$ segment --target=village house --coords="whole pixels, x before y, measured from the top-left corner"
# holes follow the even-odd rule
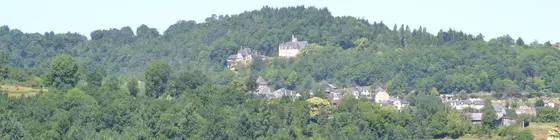
[[[524,105],[522,106],[521,106],[517,108],[516,109],[515,111],[517,115],[525,115],[536,116],[536,110],[535,108]]]
[[[325,84],[324,87],[325,91],[324,89],[325,93],[329,94],[334,93],[340,93],[340,89],[339,91],[338,88],[335,86],[331,84]]]
[[[551,100],[543,100],[544,104],[545,107],[549,107],[554,108],[556,107],[556,103]]]
[[[330,101],[332,105],[337,105],[341,102],[342,96],[341,94],[335,93],[333,94],[331,94],[328,96],[329,100]]]
[[[556,42],[558,43],[552,44],[553,47],[560,48],[560,42]]]
[[[439,96],[441,100],[441,102],[446,102],[451,101],[455,99],[455,95],[451,94],[440,94]]]
[[[470,118],[472,124],[481,124],[482,122],[482,118],[483,114],[481,113],[465,113],[464,116],[468,118]]]
[[[497,125],[510,125],[516,122],[514,121],[516,120],[511,120],[511,118],[508,118],[504,119],[505,117],[506,112],[504,107],[500,105],[496,104],[492,104],[493,108],[496,113],[496,117],[494,119],[494,124]],[[464,113],[463,115],[468,118],[470,118],[472,124],[481,124],[483,113]]]
[[[368,98],[372,98],[371,94],[370,89],[369,87],[364,87],[356,86],[355,89],[354,87],[352,92],[354,96],[356,96],[357,99],[359,96],[363,96]]]
[[[400,110],[405,106],[409,105],[409,102],[403,99],[396,97],[391,97],[387,100],[381,100],[380,103],[381,106],[392,106],[396,108],[398,110]]]
[[[500,125],[503,126],[514,126],[525,127],[529,126],[529,122],[526,122],[516,118],[513,118],[504,116],[500,121]]]
[[[268,86],[268,82],[261,76],[259,76],[256,81],[256,82],[258,85],[257,91],[256,94],[259,95],[265,95],[265,96],[271,93],[271,91],[269,87]]]
[[[390,98],[389,94],[382,88],[380,87],[376,89],[376,92],[374,100],[376,103],[380,103],[382,101],[388,101]]]
[[[289,90],[285,88],[280,88],[282,89],[279,89],[267,95],[268,98],[271,99],[275,99],[282,98],[284,96],[289,97],[293,100],[297,100],[296,99],[301,97],[302,96],[298,93],[296,93],[291,90]]]
[[[484,102],[482,99],[476,98],[469,98],[471,99],[463,100],[455,100],[444,102],[451,107],[456,108],[454,109],[461,110],[467,108],[471,108],[479,110],[483,108],[484,106]]]
[[[492,105],[495,111],[497,116],[495,116],[499,119],[500,119],[505,116],[506,112],[505,108],[503,106],[496,104],[494,104]]]
[[[301,49],[305,47],[308,43],[307,41],[298,41],[296,37],[293,34],[291,42],[286,42],[279,45],[279,56],[282,57],[288,58],[292,57],[296,57],[297,54],[299,54],[300,50]]]
[[[266,56],[260,55],[259,56],[257,52],[253,52],[250,48],[245,48],[241,47],[241,49],[236,53],[238,54],[230,55],[227,59],[227,67],[231,69],[231,70],[235,70],[235,67],[238,66],[246,66],[250,64],[256,59],[260,59],[264,60]]]

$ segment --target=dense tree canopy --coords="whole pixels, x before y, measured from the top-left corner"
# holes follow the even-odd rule
[[[166,86],[169,80],[169,78],[170,72],[167,64],[160,62],[155,62],[149,65],[148,65],[145,71],[146,85],[146,94],[151,97],[156,97],[156,98],[161,96],[165,93],[166,89]]]
[[[74,87],[77,83],[79,79],[78,74],[77,76],[78,66],[76,61],[72,56],[68,55],[60,55],[58,56],[53,58],[51,68],[47,76],[46,81],[46,85],[51,87],[60,88],[66,88],[66,89]]]

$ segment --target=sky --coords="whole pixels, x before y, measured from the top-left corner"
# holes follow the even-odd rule
[[[320,8],[327,7],[333,16],[350,16],[367,19],[372,23],[382,21],[391,28],[395,24],[403,24],[408,25],[412,28],[427,27],[428,32],[435,33],[441,29],[447,30],[451,28],[475,35],[482,32],[486,40],[508,34],[514,38],[522,37],[525,42],[531,42],[536,40],[542,43],[546,41],[560,42],[560,12],[559,8],[560,0],[389,0],[343,0],[226,0],[199,0],[195,1],[185,0],[60,0],[0,0],[0,25],[7,25],[12,29],[17,29],[28,33],[52,31],[56,33],[76,32],[88,36],[93,30],[102,29],[118,28],[129,26],[134,29],[143,24],[156,28],[161,34],[171,25],[180,20],[193,20],[199,23],[213,14],[220,15],[231,15],[260,9],[264,6],[280,7],[304,5]]]

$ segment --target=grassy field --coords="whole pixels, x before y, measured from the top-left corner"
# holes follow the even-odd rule
[[[14,97],[18,98],[22,96],[22,95],[26,97],[34,96],[38,93],[40,89],[38,88],[25,87],[21,86],[20,85],[19,90],[17,90],[15,85],[0,85],[1,90],[6,91],[8,92],[8,96],[10,97]],[[48,92],[48,90],[44,88],[43,91],[44,92]]]
[[[530,123],[529,127],[528,128],[532,130],[534,137],[535,135],[535,140],[546,140],[548,136],[548,131],[554,127],[558,125],[560,125],[560,123]]]
[[[530,123],[529,127],[527,128],[531,130],[534,136],[534,140],[545,140],[547,139],[549,130],[556,126],[560,125],[560,123]],[[489,138],[482,138],[472,135],[466,135],[457,139],[455,140],[489,140]],[[497,140],[501,139],[497,137],[495,138],[490,138],[490,140]],[[453,140],[450,138],[445,138],[443,139],[439,139],[442,140]]]

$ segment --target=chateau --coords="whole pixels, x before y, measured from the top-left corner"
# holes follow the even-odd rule
[[[263,59],[263,61],[265,57],[261,55],[259,55],[255,52],[254,52],[249,48],[244,48],[242,47],[238,52],[237,54],[231,55],[227,58],[227,65],[230,69],[234,70],[236,66],[246,66],[249,64],[251,64],[254,59]]]
[[[286,42],[279,45],[279,56],[282,57],[288,58],[293,57],[297,57],[295,56],[299,53],[300,49],[304,48],[308,43],[307,41],[298,41],[296,37],[293,34],[292,37],[292,41],[290,42]]]

